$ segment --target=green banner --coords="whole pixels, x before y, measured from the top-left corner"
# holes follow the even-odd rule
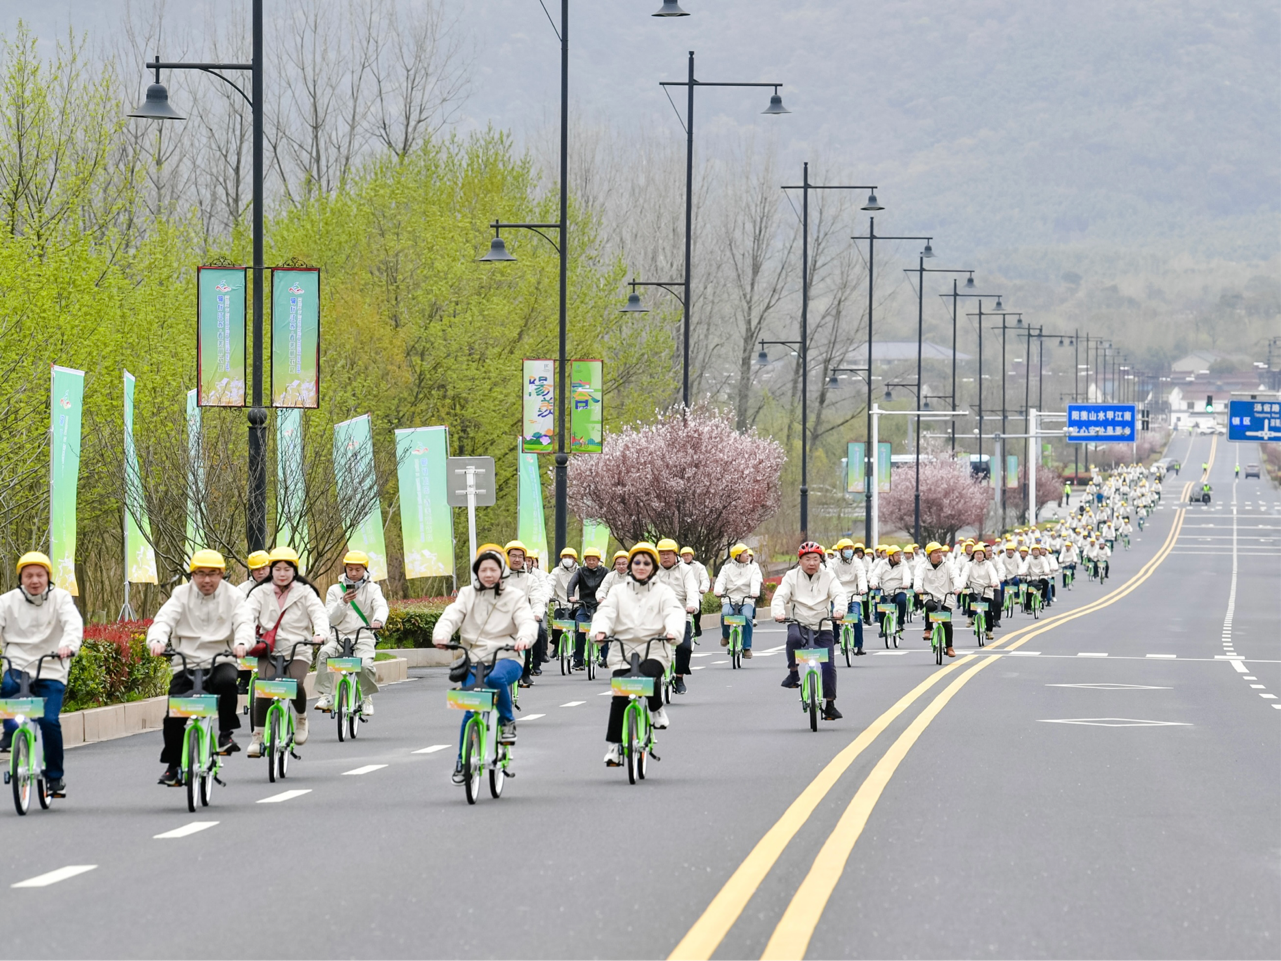
[[[305,568],[307,559],[304,547],[308,534],[305,506],[306,492],[303,456],[302,413],[297,409],[281,409],[276,411],[277,501],[276,546],[291,546],[298,552],[302,561],[299,568]]]
[[[523,364],[523,407],[522,450],[529,453],[551,453],[554,449],[555,424],[554,415],[554,361],[543,359],[524,359]]]
[[[600,360],[573,360],[571,364],[571,411],[570,450],[577,453],[598,453],[602,451],[603,432],[602,421],[603,365]]]
[[[319,321],[320,273],[317,268],[299,269],[277,269],[272,270],[272,335],[271,364],[272,406],[280,408],[317,408],[319,404],[319,364],[320,360]]]
[[[246,270],[242,267],[198,267],[197,272],[198,295],[197,312],[197,358],[198,402],[200,406],[244,407],[246,400],[246,331],[247,297]]]
[[[1006,488],[1017,488],[1019,485],[1019,469],[1018,465],[1019,461],[1017,455],[1006,455]]]
[[[205,546],[203,527],[201,521],[200,506],[203,502],[205,489],[205,472],[203,460],[202,423],[196,389],[188,392],[186,413],[187,421],[188,456],[186,522],[186,547],[188,556]]]
[[[126,569],[126,580],[131,583],[157,583],[156,559],[150,540],[151,532],[134,438],[133,425],[135,378],[126,370],[123,374],[124,412],[124,538]]]
[[[54,584],[78,596],[75,566],[77,523],[77,493],[81,444],[81,426],[83,406],[84,372],[53,365],[51,383],[51,442],[49,555],[52,563]]]
[[[889,492],[891,488],[892,462],[892,443],[880,442],[878,446],[877,486],[879,493]]]
[[[846,493],[865,493],[866,454],[864,444],[860,442],[849,442],[847,446],[846,481]]]
[[[405,570],[406,579],[454,575],[454,539],[452,510],[448,507],[446,465],[449,452],[448,429],[442,426],[396,430],[396,443]]]
[[[541,564],[546,568],[548,561],[548,551],[545,514],[538,458],[536,454],[518,452],[518,501],[517,538],[530,549],[538,551]]]
[[[339,503],[342,509],[344,522],[349,531],[348,548],[365,552],[370,558],[369,573],[374,581],[384,580],[388,577],[383,525],[376,478],[370,414],[334,425],[334,466]]]
[[[589,548],[596,548],[604,557],[608,548],[610,536],[609,528],[604,522],[592,520],[583,520],[583,542],[582,547],[584,555]]]
[[[1046,467],[1050,467],[1052,463],[1052,445],[1049,443],[1042,443],[1042,465]]]

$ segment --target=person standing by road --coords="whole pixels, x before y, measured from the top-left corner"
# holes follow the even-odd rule
[[[781,685],[785,688],[799,688],[800,681],[795,651],[810,645],[827,648],[828,656],[821,668],[824,703],[823,716],[825,720],[836,720],[842,717],[835,705],[837,682],[834,660],[834,621],[839,621],[848,607],[848,598],[835,574],[823,565],[824,554],[822,546],[808,540],[798,547],[798,565],[787,572],[782,578],[771,603],[771,614],[777,623],[792,620],[787,629],[786,649],[789,673]]]
[[[378,691],[374,666],[376,639],[371,632],[381,630],[388,616],[389,609],[380,587],[369,574],[369,558],[365,552],[352,550],[344,556],[344,572],[339,582],[328,589],[325,602],[330,628],[338,630],[341,637],[358,637],[352,655],[361,659],[362,666],[359,678],[363,715],[371,718],[374,714],[372,695]],[[333,706],[334,675],[327,670],[327,658],[341,656],[340,641],[329,635],[319,652],[315,688],[319,698],[314,709],[331,713]]]

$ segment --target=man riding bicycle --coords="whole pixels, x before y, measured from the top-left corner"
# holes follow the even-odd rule
[[[835,706],[837,681],[834,660],[834,622],[842,619],[842,613],[848,609],[848,597],[835,574],[823,565],[824,553],[822,546],[809,540],[798,547],[799,564],[784,575],[772,599],[771,614],[776,622],[785,622],[790,616],[793,623],[788,624],[786,646],[789,673],[781,685],[786,688],[800,688],[800,679],[796,656],[797,649],[808,647],[826,647],[829,655],[821,668],[824,701],[823,718],[835,721],[843,716]]]
[[[862,606],[863,600],[868,593],[867,570],[861,558],[857,556],[854,543],[848,538],[841,538],[835,545],[838,553],[836,560],[830,565],[848,596],[847,613],[853,626],[855,655],[863,656]]]

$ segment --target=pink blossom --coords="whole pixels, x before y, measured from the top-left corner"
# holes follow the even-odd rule
[[[922,542],[937,541],[951,543],[960,529],[966,527],[980,528],[991,498],[991,487],[973,478],[965,462],[942,459],[929,461],[922,459],[920,466],[921,503],[920,508]],[[879,514],[882,527],[912,532],[914,528],[916,465],[896,466],[891,475],[891,491],[879,495]]]

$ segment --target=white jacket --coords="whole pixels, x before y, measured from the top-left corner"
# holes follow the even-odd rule
[[[839,557],[829,565],[849,597],[861,600],[868,590],[867,575],[866,568],[860,559],[855,557],[848,562]]]
[[[10,659],[12,669],[30,672],[34,681],[39,658],[66,646],[76,653],[80,648],[83,636],[83,621],[69,592],[62,588],[51,587],[42,604],[37,605],[28,600],[19,587],[0,596],[0,637],[3,641],[3,654]],[[41,670],[41,679],[66,682],[68,671],[66,662],[55,658],[45,662]]]
[[[630,666],[630,655],[636,651],[644,661],[648,652],[648,657],[659,662],[666,668],[670,662],[672,646],[683,639],[686,625],[686,612],[670,587],[652,575],[646,584],[640,584],[628,574],[613,585],[604,601],[599,604],[590,628],[593,635],[601,634],[617,638],[618,643],[610,643],[607,663],[608,669],[615,670]],[[667,643],[649,641],[656,637],[675,638]]]
[[[616,570],[611,568],[598,588],[596,594],[598,605],[604,601],[610,591],[629,575],[625,571],[621,574]]]
[[[552,597],[557,607],[566,608],[570,606],[568,595],[568,585],[570,580],[580,567],[577,563],[567,569],[559,562],[554,569],[548,574],[553,588]]]
[[[706,566],[697,560],[693,560],[686,565],[693,570],[700,595],[708,593],[711,588],[711,581]],[[685,563],[682,559],[681,563]]]
[[[783,577],[771,603],[771,616],[777,619],[790,617],[805,627],[816,629],[821,628],[821,622],[832,618],[834,610],[837,617],[844,617],[848,607],[848,596],[835,574],[826,567],[822,567],[812,576],[806,574],[798,565],[787,572]]]
[[[325,600],[326,611],[331,629],[337,628],[343,637],[355,637],[357,629],[368,626],[361,618],[352,604],[344,602],[343,596],[348,585],[343,579],[328,588]],[[379,585],[367,576],[356,585],[357,593],[354,603],[361,611],[370,624],[376,621],[385,624],[389,613],[389,608]],[[362,642],[368,637],[368,632],[360,634]]]
[[[492,589],[479,589],[474,585],[467,585],[459,589],[457,599],[445,608],[433,630],[433,643],[447,643],[455,632],[459,633],[461,643],[470,653],[474,660],[484,660],[487,664],[497,648],[514,645],[520,640],[527,646],[533,642],[539,631],[525,593],[507,588],[505,579],[498,584],[503,588],[500,595]],[[496,659],[522,659],[524,655],[516,651],[501,651]]]
[[[971,560],[960,574],[959,581],[959,586],[967,589],[974,594],[989,598],[993,597],[996,589],[1000,587],[1002,580],[1001,575],[992,561],[985,560],[980,562]]]
[[[925,564],[917,569],[914,576],[913,588],[916,593],[940,603],[955,601],[953,596],[958,588],[957,579],[954,570],[942,560],[936,568],[926,559]]]
[[[212,595],[204,596],[192,582],[177,587],[156,614],[146,636],[148,643],[170,643],[175,650],[186,656],[188,668],[210,668],[214,656],[241,644],[248,648],[254,644],[253,624],[245,596],[235,587],[222,580]],[[170,665],[175,674],[183,669],[182,658],[173,658]]]
[[[892,565],[887,560],[883,567],[873,571],[874,580],[870,583],[872,587],[879,587],[888,596],[892,596],[901,591],[911,592],[913,588],[913,572],[906,561],[902,561],[897,565]]]
[[[549,598],[547,591],[548,584],[536,573],[522,569],[509,571],[504,580],[504,584],[509,588],[520,592],[526,596],[537,621],[545,615]]]
[[[672,590],[681,606],[687,610],[691,609],[698,610],[701,600],[695,573],[689,566],[678,560],[671,568],[658,567],[654,576]]]
[[[745,599],[755,600],[760,595],[763,582],[763,576],[760,568],[754,561],[745,563],[733,559],[723,565],[718,573],[713,590],[718,597],[727,597],[736,604]]]
[[[247,602],[251,618],[260,636],[270,631],[279,619],[279,627],[272,650],[287,657],[295,643],[312,640],[313,635],[318,635],[324,640],[330,638],[329,620],[323,603],[311,588],[297,581],[291,584],[285,598],[283,613],[278,600],[274,583],[270,579],[250,593]],[[312,648],[302,645],[295,654],[297,660],[311,660]]]

